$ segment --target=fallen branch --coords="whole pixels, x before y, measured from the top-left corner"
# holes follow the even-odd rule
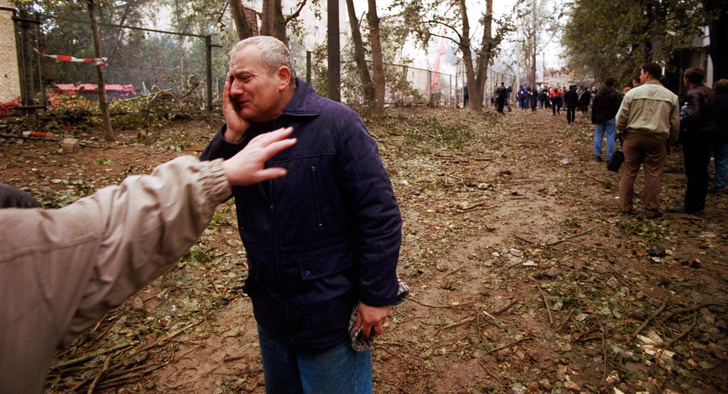
[[[410,295],[408,299],[409,300],[413,302],[422,306],[433,308],[445,308],[449,309],[450,308],[468,305],[473,303],[474,302],[462,303],[455,305],[433,305],[427,304],[417,300],[416,298],[411,295]]]
[[[502,308],[492,313],[494,315],[498,315],[504,312],[517,303],[518,301],[514,299],[508,304]]]
[[[608,364],[607,354],[606,347],[606,340],[605,335],[604,328],[598,316],[594,315],[599,325],[601,333],[601,347],[603,355],[603,373],[602,377],[601,382],[602,387],[606,390],[607,389],[606,384],[606,379],[608,375],[608,370],[607,372]]]
[[[471,317],[467,318],[458,322],[447,325],[441,328],[443,330],[452,328],[464,325],[473,321],[474,319],[475,321],[475,317]]]
[[[527,340],[531,340],[533,338],[531,337],[525,337],[507,344],[491,350],[487,352],[486,353],[486,354],[490,354],[501,350],[510,347]]]
[[[696,313],[694,316],[694,320],[690,327],[680,335],[678,337],[674,338],[667,343],[661,351],[657,359],[661,358],[662,353],[676,342],[684,337],[691,331],[695,328],[697,321],[698,314]]]
[[[191,323],[188,325],[173,332],[162,338],[160,338],[145,346],[138,351],[140,353],[158,345],[178,335],[184,331],[197,325],[201,324],[204,320],[199,320],[201,321]]]
[[[550,324],[553,325],[553,319],[550,307],[548,303],[548,301],[543,291],[538,283],[537,282],[537,287],[542,296],[542,297],[548,313],[549,319]]]
[[[50,369],[59,369],[87,361],[101,355],[109,353],[134,345],[138,344],[138,341],[131,341],[131,342],[100,350],[75,359],[53,365]]]
[[[571,236],[561,240],[550,243],[545,245],[545,247],[549,247],[554,246],[567,241],[581,236],[590,233],[595,228],[591,228],[591,229],[585,231]]]
[[[666,306],[666,302],[663,302],[662,304],[656,312],[646,320],[642,324],[642,325],[635,330],[631,336],[627,339],[627,343],[629,343],[658,315],[664,310]]]
[[[513,233],[512,235],[519,239],[523,241],[532,244],[537,245],[540,243],[532,241],[525,238],[517,234]]]
[[[104,362],[102,369],[95,378],[90,386],[88,390],[88,394],[92,394],[98,383],[98,382],[103,374],[108,371],[110,364],[111,360],[111,356],[107,355]]]

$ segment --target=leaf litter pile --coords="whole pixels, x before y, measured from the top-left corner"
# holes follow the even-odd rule
[[[728,230],[728,195],[709,194],[705,213],[697,215],[666,215],[658,219],[620,215],[617,203],[619,174],[607,172],[604,163],[593,162],[590,115],[577,114],[577,123],[567,126],[564,115],[516,110],[505,115],[449,109],[395,108],[382,120],[366,120],[393,182],[404,220],[403,243],[398,273],[413,291],[409,300],[393,311],[373,349],[375,392],[396,393],[467,392],[624,392],[728,392]],[[230,201],[220,205],[210,227],[177,265],[114,311],[70,346],[58,351],[47,381],[47,392],[265,392],[252,308],[241,288],[247,272],[245,251],[237,233],[234,204]],[[74,136],[90,143],[79,152],[65,153],[51,142],[0,139],[2,181],[26,190],[50,208],[62,206],[131,175],[149,173],[154,166],[182,154],[198,155],[218,126],[218,122],[185,121],[163,127],[154,141],[127,131],[111,146],[78,131]],[[670,154],[663,178],[662,209],[681,204],[685,186],[681,153]],[[641,173],[636,184],[635,208],[641,213]]]

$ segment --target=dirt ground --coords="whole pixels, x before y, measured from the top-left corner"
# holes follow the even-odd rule
[[[636,215],[624,216],[618,211],[618,173],[607,172],[605,164],[593,161],[592,130],[588,115],[578,114],[576,124],[567,125],[564,113],[514,111],[504,115],[455,109],[391,108],[386,119],[367,122],[391,177],[404,219],[403,242],[398,274],[411,287],[411,299],[395,310],[373,348],[375,393],[553,392],[698,393],[728,392],[728,291],[728,195],[709,194],[705,212],[697,215],[666,215],[648,220],[641,212],[641,179],[636,183]],[[241,287],[246,274],[245,252],[237,234],[233,202],[222,204],[204,236],[174,268],[119,307],[69,348],[59,350],[47,382],[47,392],[87,391],[93,383],[96,392],[265,392],[252,307]],[[145,174],[158,164],[182,154],[198,155],[218,125],[200,121],[171,124],[155,144],[147,144],[136,131],[126,132],[111,146],[84,133],[76,134],[86,145],[77,153],[60,152],[57,143],[0,139],[0,180],[28,191],[50,208],[66,204],[132,174]],[[662,208],[680,205],[685,186],[681,153],[670,154],[663,180]]]

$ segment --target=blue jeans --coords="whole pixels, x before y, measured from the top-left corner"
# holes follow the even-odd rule
[[[258,325],[258,333],[263,364],[266,393],[372,393],[372,374],[371,351],[355,352],[349,343],[345,342],[332,348],[316,352],[310,352],[297,350],[273,338]]]
[[[609,160],[615,150],[616,128],[616,124],[615,119],[611,119],[603,123],[595,125],[594,145],[593,149],[595,156],[602,157],[602,141],[606,131],[607,151],[607,160]]]
[[[718,143],[713,146],[713,152],[715,170],[714,187],[717,190],[725,190],[728,173],[728,143]]]

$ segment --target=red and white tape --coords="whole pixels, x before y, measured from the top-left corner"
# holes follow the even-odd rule
[[[74,62],[93,63],[97,65],[103,66],[107,65],[106,60],[107,62],[107,57],[99,58],[77,58],[72,56],[64,55],[50,55],[42,53],[35,48],[33,48],[39,55],[47,57],[56,59],[60,61]]]

